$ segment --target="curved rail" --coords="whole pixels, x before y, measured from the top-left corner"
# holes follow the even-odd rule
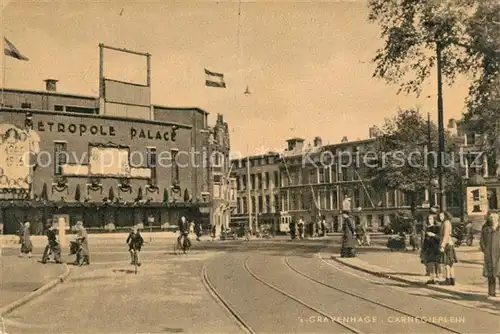
[[[263,284],[289,298],[306,307],[314,312],[319,314],[333,322],[347,329],[353,333],[360,334],[364,334],[364,333],[352,327],[337,320],[331,316],[320,310],[312,306],[297,298],[266,281],[257,275],[250,269],[248,265],[248,261],[249,257],[247,257],[244,262],[244,266],[248,273],[257,280]]]
[[[418,318],[423,322],[447,331],[453,333],[460,334],[462,333],[452,329],[445,326],[421,319],[409,313],[380,302],[369,299],[357,294],[338,288],[324,282],[318,280],[306,274],[292,266],[289,261],[287,257],[285,257],[285,262],[290,269],[294,272],[308,280],[315,283],[329,288],[339,292],[359,299],[370,303],[387,309],[412,318]]]
[[[253,334],[257,334],[243,319],[235,310],[217,291],[210,281],[206,269],[206,263],[202,268],[201,274],[203,283],[205,287],[215,300],[220,303],[223,308],[227,310],[234,319],[240,328],[246,333]]]

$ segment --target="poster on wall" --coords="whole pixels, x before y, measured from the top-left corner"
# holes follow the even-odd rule
[[[28,190],[32,181],[32,164],[34,156],[39,152],[40,137],[34,130],[22,130],[10,124],[0,124],[0,151],[2,153],[0,161],[0,189],[21,189]]]
[[[101,147],[94,146],[90,148],[90,174],[98,176],[123,177],[130,177],[129,151],[127,148]]]

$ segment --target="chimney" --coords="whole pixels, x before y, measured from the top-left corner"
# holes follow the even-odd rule
[[[322,145],[322,141],[321,137],[315,137],[314,140],[314,147],[321,147]]]
[[[456,126],[456,120],[454,118],[450,118],[452,119],[449,119],[448,124],[448,128],[451,129],[455,128]]]
[[[44,80],[46,84],[46,91],[50,91],[55,92],[57,91],[57,87],[56,82],[57,84],[58,80],[52,79],[48,79]]]
[[[341,142],[341,143],[345,143],[348,142],[348,139],[346,136],[342,137]]]
[[[303,149],[304,145],[304,139],[300,138],[293,138],[288,140],[287,141],[288,146],[287,144],[288,151],[301,150]]]
[[[369,137],[370,139],[378,137],[378,128],[375,126],[373,126],[369,128]]]

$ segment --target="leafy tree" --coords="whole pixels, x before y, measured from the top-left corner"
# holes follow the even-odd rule
[[[466,121],[475,115],[477,129],[488,135],[487,150],[492,148],[498,132],[497,126],[500,116],[499,88],[500,80],[500,2],[496,0],[464,0],[442,1],[404,0],[369,0],[369,21],[377,24],[381,29],[381,37],[385,41],[384,47],[378,50],[373,60],[376,65],[374,76],[401,86],[399,91],[420,93],[423,84],[431,75],[431,71],[436,64],[436,52],[438,48],[441,52],[443,79],[451,85],[458,74],[465,74],[471,81],[467,103]]]
[[[415,214],[416,205],[422,202],[425,189],[429,188],[431,175],[434,179],[436,175],[437,141],[437,127],[431,123],[431,150],[428,149],[429,140],[428,131],[428,123],[417,110],[400,110],[395,117],[388,119],[379,131],[373,152],[377,152],[377,168],[368,168],[368,174],[371,178],[371,187],[380,190],[393,189],[402,191],[408,197],[412,215]],[[454,190],[459,178],[459,156],[453,153],[445,155],[445,190]],[[450,136],[446,136],[446,152],[454,152],[454,142]],[[437,190],[437,184],[433,184],[432,188],[435,194]]]
[[[81,199],[81,194],[80,185],[78,184],[75,191],[75,201],[79,202]]]
[[[111,187],[109,188],[108,199],[110,201],[114,201],[115,197],[113,188]]]

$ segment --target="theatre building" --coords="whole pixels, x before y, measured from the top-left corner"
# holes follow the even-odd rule
[[[203,222],[204,228],[209,229],[211,224],[228,226],[230,219],[231,196],[235,197],[228,174],[229,140],[227,124],[219,114],[213,127],[208,126],[208,112],[198,108],[174,108],[151,105],[149,96],[150,83],[140,86],[101,78],[101,94],[97,97],[57,93],[56,80],[46,80],[46,91],[31,91],[7,89],[3,91],[3,104],[0,109],[0,221],[4,226],[4,233],[14,233],[22,222],[30,221],[34,234],[41,233],[46,222],[64,218],[68,229],[81,219],[90,231],[128,230],[133,224],[142,224],[147,229],[163,229],[176,225],[180,216],[185,215],[190,219]],[[134,89],[142,94],[130,94]]]

